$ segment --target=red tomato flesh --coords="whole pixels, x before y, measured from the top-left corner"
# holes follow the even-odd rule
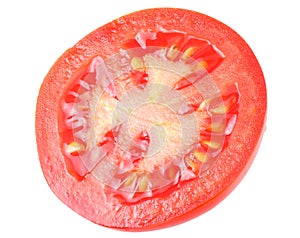
[[[158,229],[178,224],[201,214],[215,206],[230,193],[246,173],[255,156],[265,127],[266,105],[266,91],[263,73],[252,51],[242,38],[227,26],[205,15],[188,10],[163,8],[139,11],[120,18],[92,32],[63,54],[50,70],[41,87],[36,110],[36,130],[38,150],[41,164],[46,180],[53,191],[65,204],[81,215],[98,224],[117,229],[138,231]]]

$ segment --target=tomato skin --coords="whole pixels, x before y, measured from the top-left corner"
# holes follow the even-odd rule
[[[180,9],[161,8],[163,9],[150,9],[130,14],[101,27],[88,35],[61,56],[50,70],[41,87],[37,103],[36,114],[36,136],[40,161],[46,180],[56,196],[72,209],[84,217],[100,225],[123,230],[140,231],[158,229],[175,225],[196,217],[214,207],[232,191],[245,175],[253,161],[258,149],[265,127],[267,101],[266,88],[262,71],[252,51],[241,37],[227,26],[214,19],[196,12]],[[166,194],[132,204],[120,204],[117,200],[106,195],[104,187],[92,176],[86,176],[80,183],[68,172],[63,155],[60,149],[58,126],[58,110],[60,105],[59,101],[65,87],[78,71],[87,65],[93,57],[98,56],[103,57],[111,55],[118,51],[121,42],[131,38],[142,29],[157,29],[157,25],[165,29],[175,29],[209,40],[224,52],[226,58],[218,68],[211,73],[217,85],[222,88],[226,83],[238,82],[241,95],[238,120],[226,147],[222,152],[216,163],[205,176],[185,182],[178,188],[171,190]]]

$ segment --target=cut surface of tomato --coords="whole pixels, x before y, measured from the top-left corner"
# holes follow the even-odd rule
[[[95,223],[112,228],[137,231],[157,229],[178,224],[197,216],[212,208],[228,195],[245,175],[255,156],[264,131],[266,108],[266,90],[262,71],[252,51],[240,36],[224,24],[203,14],[183,9],[162,8],[144,10],[130,14],[99,28],[85,37],[58,59],[45,78],[38,98],[36,116],[36,132],[39,157],[46,180],[56,195],[73,210]]]

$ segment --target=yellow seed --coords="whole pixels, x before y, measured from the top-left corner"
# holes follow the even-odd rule
[[[207,69],[208,67],[208,63],[206,61],[202,61],[199,63],[203,68]]]
[[[197,174],[199,173],[199,168],[200,170],[199,165],[200,164],[196,162],[191,159],[188,159],[187,161],[188,165],[193,171],[196,175]]]
[[[194,154],[195,158],[199,161],[203,163],[207,161],[207,157],[206,153],[201,152],[199,151],[195,151]]]
[[[84,150],[85,148],[85,146],[75,141],[70,143],[69,143],[66,148],[66,152],[70,154],[75,152],[79,152]]]
[[[177,168],[173,166],[172,166],[167,170],[167,174],[169,179],[173,179],[177,176],[178,172],[178,168]]]
[[[222,105],[219,106],[214,108],[209,109],[210,112],[214,114],[225,114],[227,112],[228,108],[226,106]]]
[[[167,53],[167,58],[171,60],[173,60],[177,57],[179,53],[178,48],[176,44],[175,44],[171,46]]]
[[[192,69],[195,70],[201,70],[202,69],[203,70],[208,68],[208,63],[207,62],[203,60],[203,61],[198,62],[194,65]]]
[[[134,70],[142,70],[144,69],[144,65],[143,60],[139,57],[133,57],[131,61],[131,65]]]
[[[145,192],[148,188],[149,183],[148,180],[147,175],[146,177],[145,175],[141,177],[139,185],[139,192]]]
[[[79,105],[78,108],[79,109],[83,111],[87,111],[91,109],[90,108],[89,106]]]
[[[211,125],[211,131],[217,133],[219,133],[224,132],[226,127],[225,128],[225,123],[217,122],[213,123]]]
[[[182,58],[184,59],[182,60],[187,60],[189,58],[195,53],[196,49],[193,47],[189,47],[183,54]]]
[[[137,177],[135,173],[134,173],[130,175],[129,175],[124,183],[124,186],[129,186],[135,181],[136,177]]]
[[[219,149],[221,145],[220,144],[219,142],[212,141],[208,141],[206,140],[201,142],[206,145],[212,149]]]
[[[208,109],[209,111],[210,112],[214,114],[223,114],[227,113],[228,109],[227,105],[226,107],[222,102],[222,104],[217,106],[218,107],[209,108],[209,106],[212,102],[214,98],[210,98],[208,99],[204,99],[201,103],[198,109],[196,110],[199,111],[204,111]]]
[[[196,110],[199,111],[203,111],[207,110],[207,107],[210,101],[209,99],[206,99],[202,101],[198,109]]]

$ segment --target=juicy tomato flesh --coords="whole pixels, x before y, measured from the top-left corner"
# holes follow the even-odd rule
[[[222,92],[214,91],[204,97],[201,93],[202,88],[194,86],[198,83],[201,87],[202,80],[222,62],[224,55],[213,45],[207,40],[197,38],[178,31],[174,32],[165,30],[156,32],[138,32],[135,37],[124,44],[120,54],[113,56],[121,62],[119,66],[113,65],[118,69],[111,69],[110,59],[104,60],[99,57],[94,58],[88,66],[66,89],[61,104],[61,117],[59,121],[61,140],[61,145],[70,173],[80,180],[90,173],[107,186],[112,194],[119,195],[125,202],[136,202],[143,198],[150,197],[163,192],[172,186],[177,186],[180,182],[200,176],[213,162],[221,151],[234,126],[238,112],[239,94],[237,83],[230,85]]]
[[[188,10],[163,8],[143,10],[120,18],[92,32],[63,54],[50,70],[41,87],[37,104],[36,119],[36,132],[39,157],[45,177],[51,189],[65,204],[84,217],[100,225],[123,230],[140,231],[158,229],[178,224],[198,216],[214,207],[236,187],[251,165],[259,146],[265,126],[266,106],[266,89],[262,71],[252,51],[242,38],[230,28],[216,20],[202,14]]]

